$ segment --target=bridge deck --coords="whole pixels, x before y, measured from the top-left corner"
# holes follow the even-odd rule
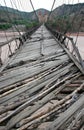
[[[69,116],[66,118],[65,122],[60,121],[62,122],[60,123],[59,119],[61,115],[63,120],[63,116],[62,115],[65,111],[66,116],[67,114],[66,109],[68,112],[71,106],[73,110],[74,105],[73,102],[75,101],[79,103],[79,108],[75,107],[73,112],[71,110],[70,116],[72,115],[77,116],[75,112],[75,108],[78,113],[80,107],[82,111],[83,107],[84,109],[84,103],[83,101],[84,97],[82,94],[84,90],[83,87],[84,83],[83,85],[84,78],[81,72],[70,58],[66,52],[58,43],[54,38],[51,33],[47,30],[45,26],[41,26],[24,44],[19,50],[10,60],[8,65],[5,70],[1,73],[0,78],[0,115],[0,130],[7,130],[11,129],[16,130],[16,129],[21,130],[31,129],[44,130],[50,129],[54,130],[55,129],[60,129],[61,130],[63,126],[63,122],[64,123],[68,120]],[[67,124],[66,124],[63,129],[67,129]],[[72,121],[71,119],[68,126],[68,128]],[[57,126],[54,126],[55,122],[57,122]]]

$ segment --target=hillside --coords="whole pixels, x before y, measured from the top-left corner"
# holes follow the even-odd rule
[[[81,20],[82,19],[83,19],[84,15],[84,3],[78,3],[80,4],[68,5],[65,4],[56,8],[52,11],[50,19],[52,23],[53,26],[56,27],[57,30],[61,31],[65,31],[67,27],[68,29],[69,27],[70,31],[74,32],[78,31]],[[0,6],[0,24],[8,22],[7,23],[19,24],[23,24],[22,25],[27,23],[28,25],[28,21],[31,22],[31,21],[35,21],[36,19],[35,13],[33,11],[31,12],[24,12],[13,9],[8,7],[9,8],[3,7]],[[37,15],[44,16],[45,14],[48,15],[49,13],[49,11],[45,9],[41,8],[41,9],[36,10]],[[80,29],[81,33],[83,31],[84,33],[84,20],[83,20],[81,30]],[[71,28],[71,24],[72,22],[74,17],[75,17],[73,26]],[[8,14],[7,12],[8,9]],[[7,26],[9,26],[8,24]]]
[[[31,20],[35,20],[36,18],[34,12],[25,12],[19,11],[15,9],[9,8],[10,7],[7,8],[3,6],[2,8],[0,5],[0,22],[10,21],[8,17],[9,17],[13,20],[11,21],[15,20],[19,20],[17,19],[21,20],[24,19]],[[80,3],[80,4],[69,5],[65,5],[65,4],[54,9],[52,13],[52,17],[51,18],[53,19],[57,17],[66,16],[72,16],[79,12],[83,10],[84,12],[84,3]],[[45,9],[41,9],[43,8],[36,10],[37,16],[40,12],[43,16],[46,12],[47,16],[49,13],[49,11]],[[7,12],[8,9],[8,14]]]
[[[53,10],[50,20],[52,21],[52,25],[55,29],[56,27],[56,30],[63,32],[66,32],[68,30],[70,32],[75,32],[79,31],[84,32],[84,19],[83,21],[84,15],[84,3],[80,3],[80,4],[69,5],[65,5],[65,4]],[[79,29],[80,27],[80,31]]]
[[[84,11],[84,3],[80,3],[80,4],[69,5],[63,4],[65,5],[60,6],[57,8],[53,10],[52,15],[55,17],[60,16],[64,16],[62,15],[67,16],[73,15],[80,12],[80,11]]]
[[[29,21],[37,19],[36,18],[35,14],[32,10],[32,12],[26,12],[18,11],[18,10],[7,7],[7,8],[3,6],[2,8],[0,5],[0,22],[10,22],[10,20],[11,18],[11,21],[18,20],[24,20],[22,19],[26,20],[30,20]],[[43,8],[36,10],[37,15],[38,15],[40,11],[42,15],[44,15],[46,11],[47,14],[49,14],[49,11],[45,9],[41,9]],[[8,10],[8,14],[7,12]],[[10,19],[9,18],[10,16]]]

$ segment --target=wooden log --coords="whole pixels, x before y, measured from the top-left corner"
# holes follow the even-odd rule
[[[4,108],[3,110],[0,111],[0,113],[5,112],[5,111],[11,110],[19,106],[23,103],[26,102],[28,99],[25,99],[21,101],[19,101],[15,103],[13,105],[11,105]],[[28,95],[31,94],[39,89],[41,89],[41,87],[40,88],[38,88],[39,86],[36,87],[36,89],[32,89],[30,92],[30,93],[28,93]],[[56,80],[56,78],[59,78],[56,76],[56,78],[53,79],[51,79],[52,82],[50,82],[50,84],[47,85],[49,85],[52,84],[52,82],[54,82]],[[65,70],[63,74],[65,73],[66,74],[66,71]],[[28,98],[28,97],[25,97]],[[61,73],[62,74],[62,73]],[[59,75],[60,76],[60,75]],[[40,86],[41,86],[41,85]],[[43,85],[42,85],[43,86]],[[48,86],[47,86],[48,87]],[[7,103],[7,102],[6,103]]]
[[[55,112],[59,110],[63,107],[66,106],[67,101],[66,103],[60,106],[58,106],[54,109],[46,114],[39,117],[29,122],[28,123],[26,119],[25,119],[20,122],[20,124],[18,123],[17,122],[16,127],[19,129],[16,130],[23,130],[27,128],[32,127],[32,129],[36,129],[34,128],[39,127],[37,126],[41,124],[41,123],[46,121],[50,119],[50,115],[51,117],[53,113],[57,113]],[[27,122],[24,122],[25,121]],[[26,123],[26,124],[25,125],[25,123]],[[36,125],[35,126],[35,124],[36,124]],[[22,127],[20,127],[20,126],[21,126]],[[19,128],[18,128],[18,127],[19,127]]]
[[[17,68],[14,70],[15,69],[12,70],[7,72],[9,73],[6,73],[7,77],[4,75],[5,76],[1,76],[0,82],[1,81],[8,79],[12,76],[11,71],[12,71],[14,77],[15,75],[16,77],[16,73],[17,75],[20,74],[24,74],[25,69],[27,72],[29,68],[30,69],[34,69],[32,68],[37,66],[37,65],[40,66],[40,64],[44,62],[45,63],[44,68],[45,66],[44,70],[45,68],[49,67],[47,65],[48,63],[50,67],[51,66],[53,65],[53,66],[56,65],[54,66],[58,65],[57,66],[62,63],[59,63],[62,62],[63,64],[64,61],[67,62],[65,61],[69,59],[67,55],[64,55],[60,57],[60,56],[57,58],[61,60],[59,60],[54,64],[55,60],[56,59],[48,60],[50,59],[47,60],[43,59],[45,60],[41,60],[36,63],[38,64],[34,64],[30,66],[31,65],[25,65],[22,67]],[[18,73],[17,74],[17,69],[18,69]],[[47,63],[47,61],[48,61],[48,62]],[[50,62],[49,63],[49,61],[50,61]],[[54,62],[51,62],[52,61]],[[52,63],[53,64],[51,64],[51,63]],[[46,67],[46,66],[47,66],[48,67]],[[38,67],[38,68],[39,68],[40,67]],[[21,70],[21,71],[20,72],[20,70]],[[11,75],[10,76],[10,74],[11,74]]]
[[[68,87],[73,88],[71,87],[75,88],[73,87],[79,87],[81,83],[80,84],[78,83],[79,84],[75,83],[76,84],[73,83],[67,86]]]
[[[27,79],[19,83],[17,83],[13,85],[6,87],[0,90],[0,93],[4,93],[4,90],[6,92],[7,91],[17,87],[17,86],[19,86],[25,84],[30,81],[34,80],[35,78],[35,81],[37,77],[38,79],[37,80],[43,77],[43,76],[47,76],[49,74],[55,72],[53,71],[57,71],[55,70],[61,67],[63,65],[59,65],[59,67],[56,67],[56,69],[55,68],[51,68],[48,70],[40,74],[37,75],[39,76],[35,76],[29,79]],[[17,89],[18,89],[19,88],[17,88]]]
[[[50,88],[41,94],[39,95],[35,98],[27,102],[17,109],[16,108],[15,112],[11,113],[8,117],[6,117],[2,120],[0,121],[2,122],[10,117],[14,115],[20,111],[25,108],[26,108],[25,111],[26,112],[22,111],[23,112],[18,114],[14,117],[16,118],[13,118],[9,121],[7,125],[7,129],[9,129],[18,122],[25,117],[31,114],[37,110],[41,107],[44,105],[42,104],[44,104],[54,97],[54,94],[59,93],[61,89],[62,89],[66,86],[65,85],[57,89],[56,91],[52,92],[51,93],[44,97],[44,94],[45,94],[54,88],[56,85],[52,86],[52,88]],[[32,111],[30,107],[30,114],[29,112],[28,114],[29,110],[28,111],[29,108],[28,106],[28,109],[26,107],[32,102],[36,101],[36,99],[41,98],[42,95],[44,98],[43,99],[42,103],[40,103],[40,104],[38,103],[40,102],[36,103],[40,105],[36,105],[38,106],[34,105],[36,106],[32,108]],[[68,77],[61,81],[62,82],[57,83],[57,85],[60,83],[64,82],[64,81],[69,79],[72,78],[72,80],[73,80],[78,77],[78,73],[77,75],[73,75]]]
[[[69,69],[67,69],[73,65],[74,64],[71,64],[67,66],[62,69],[58,70],[55,72],[51,71],[54,73],[52,73],[50,71],[41,77],[40,77],[29,83],[25,85],[24,85],[19,89],[15,91],[15,92],[8,95],[0,99],[0,103],[6,102],[7,104],[7,100],[11,99],[12,98],[16,99],[14,97],[23,92],[27,91],[27,89],[29,94],[29,90],[31,87],[30,94],[34,92],[36,88],[36,91],[37,90],[41,88],[49,82],[52,82],[52,80],[55,80],[61,76],[69,72]],[[46,74],[49,74],[50,73],[52,74],[48,75]],[[59,68],[58,66],[57,69]],[[61,71],[61,75],[60,73]],[[44,77],[45,76],[47,77]],[[35,86],[36,84],[36,87]]]
[[[48,107],[45,111],[41,112],[38,113],[37,111],[37,114],[33,116],[32,114],[32,116],[22,120],[19,124],[18,122],[18,126],[21,126],[23,127],[18,130],[23,130],[27,128],[28,128],[29,124],[27,124],[27,123],[40,117],[50,112],[50,111],[54,111],[52,110],[59,106],[63,104],[68,100],[71,98],[72,98],[72,96],[84,87],[84,82],[82,85],[71,94],[65,97],[65,98],[58,102]],[[26,125],[24,125],[25,123]],[[23,124],[24,126],[22,126]]]
[[[33,61],[33,65],[34,65],[38,63],[39,62],[41,62],[54,57],[58,57],[64,55],[66,53],[62,51],[58,52],[60,53],[54,53],[56,52],[46,55],[43,56],[45,57],[36,57],[35,59],[35,57],[32,59],[27,58],[29,59],[26,58],[26,62],[25,60],[24,62],[28,63],[29,66],[32,65],[31,61],[32,63]],[[11,63],[10,63],[8,67],[10,68],[14,67],[18,67],[16,66],[20,64],[16,63],[15,62],[15,61]],[[25,65],[26,64],[22,65],[25,66]]]
[[[56,62],[58,61],[49,62],[45,63],[43,69],[39,63],[39,66],[37,66],[25,68],[25,71],[22,67],[22,69],[20,69],[20,72],[18,69],[18,71],[16,69],[11,76],[10,72],[7,76],[6,74],[6,77],[4,76],[2,81],[1,84],[0,88],[2,89],[3,88],[16,83],[19,82],[20,82],[26,79],[31,78],[31,77],[43,72],[46,71],[46,70],[51,68],[52,67],[58,66],[59,65],[63,63],[64,63],[64,60],[60,60],[61,61]],[[65,58],[65,62],[67,60]],[[18,72],[19,71],[19,74]]]
[[[83,118],[84,116],[84,108],[78,113],[77,113],[75,117],[74,118],[74,119],[70,124],[67,129],[70,130],[74,128],[75,126],[76,128],[76,130],[80,129],[81,126],[84,122],[84,120],[80,118]],[[78,122],[79,122],[79,123],[78,124]]]
[[[63,129],[63,124],[65,124],[68,119],[72,117],[72,119],[74,115],[84,104],[84,95],[83,95],[77,100],[79,101],[77,101],[63,113],[52,123],[53,124],[46,129],[48,130],[52,129],[50,130],[55,130],[60,128],[62,126]]]
[[[2,110],[1,108],[0,110],[0,114],[1,114],[8,111],[12,110],[18,107],[27,101],[28,101],[28,100],[27,96],[26,99],[23,99],[19,101],[14,103],[13,101],[13,103],[6,106],[3,106]]]
[[[36,104],[32,107],[29,106],[28,108],[25,107],[25,109],[22,111],[20,112],[15,116],[10,119],[6,126],[7,129],[9,129],[11,128],[19,121],[23,118],[32,114],[31,114],[40,108],[52,98],[54,98],[55,95],[54,94],[51,94],[51,93],[46,96],[46,97],[43,98],[42,100],[37,102],[37,105]],[[10,126],[9,126],[10,123]],[[11,127],[9,128],[9,127]],[[20,115],[21,115],[21,116]]]
[[[6,130],[5,126],[0,126],[0,130]]]

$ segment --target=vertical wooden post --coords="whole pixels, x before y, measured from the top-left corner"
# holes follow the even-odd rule
[[[10,43],[8,43],[9,50],[12,56],[12,52]]]
[[[2,52],[2,47],[0,47],[0,67],[2,64],[1,54]]]

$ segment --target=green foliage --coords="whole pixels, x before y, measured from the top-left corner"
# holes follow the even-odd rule
[[[32,23],[28,23],[27,22],[26,27],[27,30],[36,26],[40,23],[37,22],[30,22]]]
[[[15,20],[11,23],[17,25],[25,25],[29,22],[28,21],[24,20]]]
[[[25,20],[16,20],[12,22],[12,24],[19,25],[25,25],[26,29],[29,29],[33,27],[38,25],[38,22],[34,21],[30,21],[32,22]]]
[[[12,25],[11,24],[3,23],[5,24],[0,24],[0,30],[5,30],[12,27]]]
[[[68,28],[68,31],[71,31],[71,27],[72,29],[71,24],[69,17],[67,16],[60,16],[62,17],[58,17],[54,19],[56,20],[50,23],[47,23],[51,26],[53,26],[51,27],[61,32],[65,32]]]

